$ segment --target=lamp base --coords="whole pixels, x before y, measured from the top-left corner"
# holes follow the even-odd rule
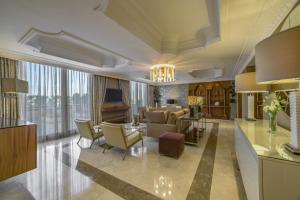
[[[286,143],[288,144],[284,144],[284,147],[289,151],[295,154],[299,154],[300,156],[300,148],[296,148],[292,146],[293,145]]]

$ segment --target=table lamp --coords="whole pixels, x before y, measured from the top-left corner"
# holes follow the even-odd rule
[[[257,82],[264,84],[268,83],[277,84],[284,84],[299,83],[300,79],[300,58],[299,54],[300,50],[300,26],[278,33],[264,40],[257,44],[255,48],[256,54],[255,63],[256,61]],[[287,149],[295,153],[300,153],[300,92],[296,90],[290,93],[290,101],[291,133],[291,139],[290,143],[286,145]]]
[[[26,81],[15,78],[2,78],[1,81],[1,92],[4,93],[28,93],[28,82]]]
[[[250,72],[241,74],[235,76],[235,89],[236,93],[244,93],[248,94],[248,111],[247,120],[255,120],[254,113],[254,96],[251,94],[255,93],[259,93],[268,92],[269,90],[269,86],[267,85],[260,85],[256,84],[256,73],[254,72]]]

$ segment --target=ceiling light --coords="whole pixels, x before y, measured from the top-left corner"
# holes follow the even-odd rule
[[[161,83],[165,83],[175,81],[175,66],[171,64],[156,64],[151,67],[150,76],[151,81]]]

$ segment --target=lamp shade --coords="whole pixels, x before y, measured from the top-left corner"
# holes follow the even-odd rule
[[[261,84],[263,85],[256,84],[256,72],[248,72],[250,73],[245,73],[235,76],[235,91],[238,93],[255,93],[268,92],[269,90],[269,86],[267,85]]]
[[[299,83],[288,83],[284,84],[272,84],[271,86],[271,90],[275,92],[284,92],[299,91]]]
[[[300,30],[300,26],[293,28],[274,35],[262,41],[256,45],[255,50],[255,57],[257,80],[258,83],[286,83],[299,82],[300,80]]]
[[[28,93],[28,82],[26,81],[14,78],[2,78],[1,81],[1,92],[6,93]]]

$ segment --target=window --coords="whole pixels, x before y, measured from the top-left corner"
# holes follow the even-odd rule
[[[136,82],[132,81],[130,82],[131,92],[131,105],[132,113],[134,114],[138,114],[138,107],[148,106],[148,85],[144,83]]]
[[[27,62],[20,62],[20,74],[22,78],[28,81],[29,87],[29,92],[21,101],[21,107],[20,111],[22,119],[37,123],[39,140],[43,140],[65,136],[69,135],[75,132],[74,118],[79,118],[90,119],[91,114],[90,105],[91,98],[90,87],[90,75],[86,73],[57,67]]]

